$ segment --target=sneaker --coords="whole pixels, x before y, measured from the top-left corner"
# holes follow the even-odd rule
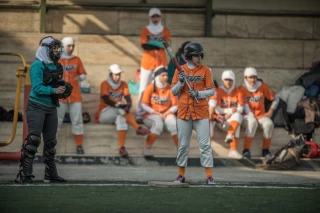
[[[65,182],[67,181],[63,178],[59,176],[45,176],[43,181],[44,183],[57,182]]]
[[[153,155],[151,149],[151,147],[145,147],[144,149],[144,153],[143,153],[145,157],[152,157]]]
[[[119,150],[119,153],[121,157],[127,157],[128,156],[128,152],[126,151],[125,147],[121,147]]]
[[[244,151],[243,149],[243,157],[250,159],[251,158],[251,154],[249,149],[245,149]]]
[[[149,129],[142,128],[141,125],[138,130],[136,132],[137,135],[146,135],[150,133]]]
[[[206,184],[209,185],[215,185],[216,184],[213,178],[212,177],[208,177],[206,180]]]
[[[141,118],[136,118],[136,122],[139,124],[144,124],[143,119]]]
[[[231,158],[238,159],[242,159],[242,155],[236,150],[230,150],[228,154],[229,157]]]
[[[33,183],[33,178],[35,178],[35,176],[31,175],[25,176],[21,175],[20,177],[20,181],[18,181],[18,176],[17,179],[14,181],[17,183],[24,183],[29,184]]]
[[[268,149],[263,149],[262,152],[262,156],[266,158],[271,158],[272,156],[272,155]]]
[[[84,151],[82,146],[77,146],[76,152],[78,153],[76,154],[84,154]]]
[[[233,141],[234,137],[233,135],[229,134],[228,133],[224,142],[229,144],[230,143]]]
[[[185,178],[179,175],[174,182],[175,183],[185,183]]]

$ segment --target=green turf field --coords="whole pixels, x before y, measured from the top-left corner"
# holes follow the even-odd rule
[[[225,186],[207,187],[194,185],[189,188],[155,188],[142,184],[138,185],[96,184],[70,184],[54,185],[36,184],[31,186],[9,185],[0,185],[0,213],[39,212],[53,212],[57,213],[68,212],[74,213],[85,212],[137,212],[141,213],[146,212],[185,212],[226,212],[224,213],[233,212],[239,213],[244,212],[275,213],[279,212],[320,213],[320,187],[301,187],[295,188],[282,186],[278,187],[273,186],[269,187],[261,186]]]

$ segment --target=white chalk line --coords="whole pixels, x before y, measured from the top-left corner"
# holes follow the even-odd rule
[[[0,187],[56,187],[73,187],[77,186],[86,187],[111,187],[115,186],[120,187],[151,187],[150,185],[144,184],[125,184],[99,183],[87,184],[81,183],[67,184],[63,184],[55,183],[53,184],[0,184]],[[208,185],[191,185],[188,187],[195,188],[235,188],[256,189],[305,189],[309,190],[318,189],[316,188],[307,187],[299,186],[262,186],[242,185],[229,185],[217,184],[212,186]]]

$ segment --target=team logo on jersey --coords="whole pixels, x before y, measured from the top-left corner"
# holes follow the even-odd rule
[[[110,91],[109,94],[109,96],[113,98],[113,99],[117,99],[122,98],[123,94],[122,90],[121,92],[116,92]]]
[[[171,102],[171,98],[164,98],[157,96],[151,96],[151,100],[159,104],[165,104],[169,102],[170,100]]]
[[[77,68],[77,65],[63,65],[64,72],[65,71],[69,72]]]
[[[157,35],[152,35],[148,36],[148,40],[161,41],[165,40],[164,39],[164,35],[163,34],[159,34]]]
[[[221,99],[221,105],[224,106],[228,106],[228,101],[226,100]],[[237,106],[237,102],[233,101],[230,102],[230,107],[234,107]]]
[[[188,81],[190,82],[194,82],[192,83],[197,82],[204,80],[204,76],[188,76]]]
[[[261,94],[261,95],[256,97],[252,96],[247,96],[246,98],[248,102],[251,102],[258,103],[262,100],[263,96],[263,94]]]

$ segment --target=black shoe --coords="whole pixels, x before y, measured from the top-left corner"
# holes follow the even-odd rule
[[[185,178],[181,176],[178,176],[174,182],[175,183],[185,183]]]
[[[23,183],[30,184],[34,182],[33,179],[34,178],[36,177],[32,175],[25,176],[20,174],[20,182],[18,179],[19,178],[17,175],[17,179],[15,181],[17,183]]]
[[[59,176],[45,176],[43,181],[44,183],[57,182],[65,182],[67,181],[63,178]]]
[[[77,154],[84,154],[84,151],[82,146],[77,146]]]
[[[249,149],[245,149],[244,151],[243,149],[243,157],[250,159],[251,158],[251,154]]]
[[[268,149],[263,149],[262,152],[262,156],[266,158],[271,158],[272,156],[272,155]]]

